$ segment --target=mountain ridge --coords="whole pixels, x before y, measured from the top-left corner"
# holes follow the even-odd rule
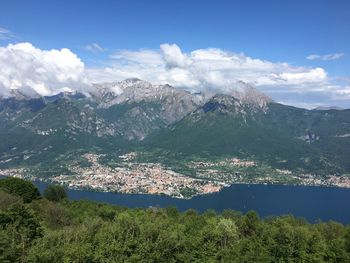
[[[100,84],[96,84],[94,93],[65,92],[52,96],[36,98],[12,98],[0,99],[0,169],[29,169],[44,177],[48,177],[73,173],[78,165],[88,165],[85,156],[98,155],[102,163],[93,162],[97,165],[104,165],[126,169],[145,169],[150,164],[153,172],[170,170],[186,176],[228,183],[239,182],[266,182],[350,185],[350,164],[347,160],[350,156],[350,110],[309,110],[280,104],[241,81],[229,94],[214,94],[196,93],[174,88],[168,85],[156,85],[137,79],[129,79],[124,81]],[[198,162],[208,163],[206,169],[196,168]],[[133,158],[125,162],[119,156],[129,155]],[[127,174],[137,173],[128,170]],[[105,167],[98,171],[107,171]],[[243,166],[250,163],[254,165]]]

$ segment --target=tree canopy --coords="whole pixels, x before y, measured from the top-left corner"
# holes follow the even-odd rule
[[[303,219],[294,217],[289,215],[265,218],[260,218],[256,212],[251,211],[245,214],[227,209],[221,213],[210,210],[201,214],[192,209],[180,213],[175,207],[161,208],[135,209],[82,200],[76,201],[53,202],[44,198],[25,203],[16,196],[0,191],[0,200],[6,200],[0,207],[0,262],[167,262],[316,262],[350,262],[350,227],[333,221],[312,224]]]
[[[67,194],[63,186],[59,185],[50,185],[44,190],[43,195],[48,200],[57,202],[66,198],[67,198]]]
[[[0,180],[0,190],[1,190],[8,193],[13,195],[20,196],[26,204],[27,203],[28,203],[35,199],[41,198],[40,197],[40,193],[38,189],[32,182],[25,180],[17,178],[12,177],[8,177]]]

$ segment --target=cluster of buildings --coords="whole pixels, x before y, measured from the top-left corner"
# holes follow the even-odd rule
[[[91,165],[87,167],[74,166],[68,167],[76,175],[61,175],[52,178],[52,181],[66,185],[72,188],[88,188],[103,191],[112,191],[126,193],[136,193],[163,194],[179,198],[187,198],[193,195],[211,193],[220,191],[222,187],[226,186],[224,183],[198,179],[185,176],[165,168],[161,165],[156,163],[137,163],[127,162],[121,167],[114,168],[103,165],[98,161],[99,156],[95,154],[85,154],[84,157],[88,160]]]
[[[249,175],[244,168],[258,166],[255,162],[233,158],[215,162],[190,162],[188,167],[196,170],[196,178],[186,176],[171,170],[158,163],[139,163],[135,161],[137,154],[136,152],[132,152],[119,156],[120,166],[115,168],[99,163],[100,155],[90,153],[82,156],[87,159],[89,165],[85,166],[80,166],[75,164],[68,167],[72,174],[68,175],[60,175],[50,178],[49,181],[65,185],[71,188],[79,189],[84,188],[102,191],[129,193],[163,194],[179,198],[189,198],[195,195],[212,193],[220,191],[224,187],[230,184],[239,183],[282,184],[287,182],[292,184],[307,185],[332,186],[350,188],[350,175],[337,176],[333,175],[322,177],[310,174],[293,174],[291,170],[275,169],[274,173],[255,174],[253,177]],[[32,175],[28,169],[20,168],[13,168],[9,169],[0,169],[0,176],[9,176],[30,179],[32,180],[39,179]],[[222,167],[230,167],[235,169],[222,170]]]
[[[306,185],[332,186],[335,186],[345,188],[350,188],[350,175],[341,175],[343,176],[335,175],[331,175],[324,178],[320,178],[314,175],[310,174],[302,174],[297,177],[301,180],[301,184]]]
[[[200,161],[194,162],[194,161],[190,163],[189,167],[192,168],[197,169],[214,167],[223,166],[229,167],[227,166],[242,167],[251,167],[256,166],[256,163],[254,161],[242,160],[238,158],[234,157],[235,158],[229,158],[222,160],[218,162]]]
[[[230,158],[232,159],[227,159],[224,161],[219,162],[219,165],[226,165],[242,167],[251,167],[256,166],[256,163],[253,161],[243,160],[236,158]]]
[[[0,176],[9,176],[13,177],[24,178],[24,175],[26,171],[26,169],[22,168],[11,168],[7,169],[0,169]]]

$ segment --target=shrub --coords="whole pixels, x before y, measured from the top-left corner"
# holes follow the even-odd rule
[[[17,178],[11,177],[7,177],[7,178],[0,180],[0,190],[2,190],[7,193],[14,195],[20,196],[26,204],[33,200],[41,198],[40,197],[40,193],[38,189],[32,182],[25,180]]]
[[[47,199],[51,201],[57,202],[67,198],[67,194],[63,186],[57,185],[49,185],[44,191],[43,196]]]

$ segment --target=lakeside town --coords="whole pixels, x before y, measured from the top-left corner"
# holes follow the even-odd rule
[[[215,161],[192,161],[188,163],[188,167],[196,171],[195,177],[191,177],[172,170],[159,163],[145,162],[136,162],[139,153],[131,152],[117,157],[121,162],[118,167],[111,167],[100,162],[99,159],[102,155],[91,153],[87,153],[82,156],[90,165],[81,166],[74,162],[68,165],[71,174],[62,174],[48,178],[38,178],[32,175],[26,168],[0,169],[0,175],[5,176],[11,176],[35,180],[43,180],[64,185],[71,189],[89,189],[97,191],[114,192],[136,194],[153,194],[166,195],[177,198],[190,198],[196,195],[215,193],[232,184],[287,184],[317,186],[333,186],[346,188],[350,188],[350,180],[349,176],[338,176],[332,175],[322,178],[316,176],[311,174],[302,174],[294,175],[292,171],[280,169],[274,169],[274,173],[268,174],[263,174],[252,177],[247,174],[249,169],[257,169],[259,164],[250,160],[243,160],[236,157]],[[226,170],[222,170],[223,166]]]
[[[194,195],[201,194],[206,194],[220,191],[222,187],[227,186],[225,183],[205,180],[188,177],[167,169],[161,165],[156,163],[140,163],[126,162],[131,160],[131,156],[120,156],[126,161],[123,167],[112,168],[101,164],[98,160],[99,155],[93,154],[86,154],[82,156],[87,159],[91,166],[85,167],[73,166],[69,167],[77,176],[66,175],[54,176],[51,180],[58,183],[64,184],[72,188],[90,188],[95,190],[115,192],[130,193],[163,194],[178,198],[187,198]]]

